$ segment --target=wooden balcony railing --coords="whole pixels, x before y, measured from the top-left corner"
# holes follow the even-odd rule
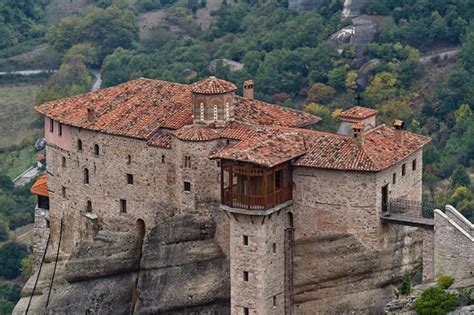
[[[275,192],[261,195],[254,195],[244,194],[233,191],[228,187],[224,189],[223,196],[222,204],[234,208],[246,209],[251,210],[265,210],[270,209],[276,206],[292,199],[292,186],[288,186],[277,189]]]

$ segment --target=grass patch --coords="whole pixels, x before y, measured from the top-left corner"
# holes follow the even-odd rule
[[[0,169],[5,171],[6,175],[13,179],[29,168],[35,165],[36,161],[36,157],[39,152],[35,150],[33,146],[28,146],[26,147],[17,149],[17,150],[1,153],[0,154]]]
[[[35,98],[39,87],[38,85],[20,84],[18,85],[8,85],[0,86],[0,149],[18,145],[29,146],[34,145],[34,140],[42,134],[42,128],[41,119],[34,109]]]

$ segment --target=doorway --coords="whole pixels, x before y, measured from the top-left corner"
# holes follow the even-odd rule
[[[382,186],[381,190],[382,194],[382,213],[387,213],[388,211],[388,184]]]

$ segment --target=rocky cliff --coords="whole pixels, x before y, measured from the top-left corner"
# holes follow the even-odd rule
[[[50,255],[42,270],[31,305],[29,314],[179,314],[186,310],[198,314],[227,314],[229,309],[229,263],[219,246],[214,240],[215,224],[212,220],[195,216],[177,216],[164,221],[153,228],[146,238],[142,241],[139,234],[100,232],[95,241],[80,244],[70,259],[60,257],[50,301],[46,308],[46,303],[54,262],[54,255]],[[24,314],[32,292],[36,274],[28,282],[23,291],[22,298],[14,310],[14,314]]]

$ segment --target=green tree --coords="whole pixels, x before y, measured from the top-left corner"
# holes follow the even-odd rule
[[[330,102],[334,97],[336,93],[335,89],[330,86],[326,85],[322,83],[314,83],[308,91],[308,102],[312,103],[312,102],[325,104],[326,103]]]
[[[4,222],[0,220],[0,242],[1,242],[5,241],[9,239],[8,229],[8,225]]]
[[[466,171],[464,167],[460,165],[458,165],[455,169],[452,175],[451,180],[451,189],[455,189],[458,187],[462,186],[466,187],[470,187],[471,183],[470,178]]]
[[[0,276],[7,279],[11,279],[15,278],[20,275],[21,269],[21,260],[28,255],[28,251],[26,246],[13,242],[7,242],[0,247]]]
[[[436,287],[430,288],[423,292],[421,297],[414,302],[413,306],[418,315],[443,315],[450,311],[455,309],[458,304],[457,299],[455,294],[445,292],[443,289]]]
[[[375,75],[372,79],[369,85],[365,91],[367,101],[371,104],[376,106],[386,100],[395,97],[397,94],[397,86],[398,82],[396,78],[392,73],[386,72],[380,72]]]

